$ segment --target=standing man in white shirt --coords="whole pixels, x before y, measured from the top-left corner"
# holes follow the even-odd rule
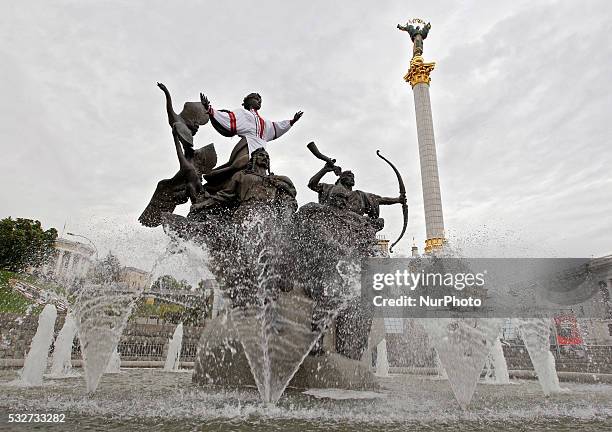
[[[246,139],[250,156],[258,148],[266,148],[267,142],[271,141],[285,134],[303,115],[303,111],[298,111],[291,120],[273,121],[267,120],[260,116],[258,111],[261,109],[262,99],[260,95],[256,93],[252,93],[246,96],[243,101],[243,107],[233,111],[223,110],[217,110],[212,107],[209,100],[204,94],[200,93],[201,103],[207,111],[214,128],[223,135],[229,137],[237,135]]]

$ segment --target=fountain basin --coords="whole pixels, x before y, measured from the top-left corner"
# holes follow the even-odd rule
[[[300,390],[290,387],[276,405],[262,404],[256,387],[249,387],[238,390],[205,388],[191,385],[189,374],[169,374],[160,369],[129,369],[118,375],[103,375],[96,394],[88,396],[83,380],[78,378],[48,381],[43,387],[25,389],[9,385],[17,373],[13,370],[0,370],[0,415],[4,422],[8,413],[23,412],[66,413],[66,427],[78,429],[148,431],[153,429],[171,431],[196,430],[257,430],[266,431],[341,430],[345,431],[384,430],[394,431],[419,429],[488,431],[535,430],[570,430],[599,431],[612,426],[612,385],[567,383],[570,392],[543,398],[538,381],[513,380],[512,386],[494,386],[479,384],[468,411],[463,411],[458,407],[447,382],[433,380],[425,376],[395,375],[377,381],[381,388],[375,392],[385,397],[379,397],[344,399],[342,390],[328,391],[329,397],[322,398],[306,395]],[[57,430],[57,425],[45,425],[50,430]]]

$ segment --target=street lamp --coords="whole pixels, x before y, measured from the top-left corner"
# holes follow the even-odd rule
[[[83,235],[76,234],[69,232],[65,233],[70,236],[83,238],[84,239],[88,241],[91,244],[95,251],[96,259],[97,260],[99,259],[98,252],[98,250],[93,241],[87,237]]]

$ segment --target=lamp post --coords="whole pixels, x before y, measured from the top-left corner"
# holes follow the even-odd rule
[[[94,248],[96,259],[97,260],[99,259],[98,250],[93,241],[87,237],[83,235],[77,234],[70,232],[65,233],[70,236],[83,238],[84,239],[88,241],[92,246]]]

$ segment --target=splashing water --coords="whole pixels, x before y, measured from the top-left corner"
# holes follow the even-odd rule
[[[555,365],[555,360],[550,350],[550,319],[543,319],[534,318],[532,319],[516,319],[517,328],[524,342],[540,384],[545,395],[548,396],[553,393],[558,393],[566,391],[560,387]]]
[[[503,349],[500,338],[498,337],[495,342],[489,355],[487,358],[487,364],[485,368],[487,372],[485,376],[485,381],[492,384],[510,384],[509,374],[506,361],[504,356]]]
[[[72,365],[71,358],[73,343],[76,333],[76,322],[72,313],[67,313],[64,324],[55,341],[52,364],[50,372],[52,377],[65,377],[71,375]]]
[[[105,371],[105,373],[110,374],[115,374],[120,373],[121,362],[121,358],[117,348],[115,348],[111,356]]]
[[[263,401],[276,403],[300,366],[336,316],[351,300],[359,295],[359,267],[347,262],[338,262],[334,270],[342,283],[338,286],[324,286],[322,296],[331,298],[329,304],[315,311],[315,303],[300,287],[293,286],[293,282],[282,279],[291,276],[284,268],[282,252],[289,238],[282,223],[276,226],[260,212],[256,211],[246,218],[237,240],[244,245],[243,254],[244,265],[256,274],[256,293],[244,307],[235,307],[230,310],[231,321],[237,333],[256,384]],[[244,293],[249,291],[241,287]],[[285,287],[292,287],[287,292]]]
[[[164,367],[164,370],[169,371],[176,371],[179,369],[180,361],[180,357],[182,344],[183,334],[183,324],[179,323],[175,330],[173,335],[169,343],[168,351],[167,356]]]
[[[441,364],[446,371],[451,388],[460,406],[465,410],[471,400],[484,365],[487,356],[491,350],[495,340],[500,333],[503,321],[498,319],[453,319],[442,318],[438,319],[423,319],[422,323],[429,334],[432,344],[439,356]]]
[[[43,382],[43,378],[44,372],[47,366],[48,352],[53,339],[54,327],[57,315],[56,309],[54,305],[46,305],[39,316],[38,327],[35,335],[31,342],[30,349],[24,361],[24,366],[20,373],[20,379],[22,384],[26,386],[41,386]]]
[[[376,376],[381,377],[389,377],[389,365],[387,355],[387,348],[386,339],[383,339],[377,346],[376,372]]]
[[[75,307],[75,314],[81,345],[84,364],[84,374],[88,392],[95,392],[101,377],[106,370],[113,355],[117,348],[121,335],[134,306],[135,302],[140,296],[142,290],[128,291],[118,284],[109,282],[101,284],[87,283],[82,288]]]
[[[440,380],[448,380],[448,376],[444,367],[440,359],[438,352],[434,349],[435,356],[434,359],[434,363],[436,370],[436,374],[437,372],[436,378]]]

